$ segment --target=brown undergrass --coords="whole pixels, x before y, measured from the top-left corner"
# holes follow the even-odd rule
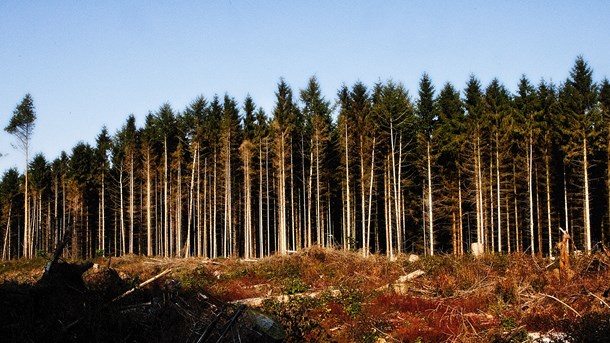
[[[523,254],[472,256],[457,257],[446,255],[422,258],[415,262],[409,262],[406,256],[399,256],[394,262],[379,254],[364,258],[358,253],[313,247],[287,256],[273,256],[255,261],[245,261],[235,258],[211,260],[198,258],[178,259],[151,258],[135,256],[108,259],[102,258],[93,261],[103,266],[110,265],[126,284],[137,284],[171,267],[172,272],[162,284],[171,281],[179,286],[179,292],[193,294],[202,291],[217,299],[227,302],[259,297],[266,299],[261,310],[277,318],[284,326],[289,336],[287,341],[387,342],[517,342],[526,340],[528,332],[561,332],[576,340],[607,336],[610,332],[610,298],[605,297],[610,286],[610,258],[602,252],[587,256],[572,257],[572,270],[568,273],[558,273],[556,262]],[[0,263],[0,283],[32,284],[40,277],[45,260],[37,259],[29,261],[13,261]],[[405,283],[399,288],[392,287],[401,276],[417,270],[425,271],[423,275]],[[92,290],[98,280],[88,274],[83,277]],[[280,295],[290,295],[288,299],[279,300]]]

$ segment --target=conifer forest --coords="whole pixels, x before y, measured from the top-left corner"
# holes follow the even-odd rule
[[[398,81],[389,80],[367,85],[361,82],[340,86],[335,95],[323,95],[317,77],[311,77],[302,89],[293,89],[283,78],[278,81],[272,113],[267,113],[249,96],[240,101],[228,94],[196,97],[185,109],[175,109],[168,102],[147,114],[142,124],[131,114],[115,133],[103,127],[91,143],[80,143],[52,160],[31,150],[30,139],[36,132],[35,94],[26,94],[17,104],[5,127],[22,157],[23,167],[4,170],[0,182],[0,239],[2,259],[28,258],[52,252],[65,237],[69,237],[66,254],[74,259],[131,254],[171,257],[239,257],[251,260],[275,254],[283,255],[316,245],[392,257],[402,253],[463,255],[476,248],[491,253],[519,252],[552,257],[564,230],[572,237],[572,248],[588,253],[610,242],[610,84],[607,79],[597,80],[584,57],[577,57],[565,80],[557,83],[521,77],[517,85],[504,85],[498,78],[484,85],[472,74],[463,85],[444,84],[437,88],[425,72],[411,90]]]

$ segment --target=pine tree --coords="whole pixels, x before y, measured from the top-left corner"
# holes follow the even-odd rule
[[[522,131],[525,139],[521,150],[525,150],[525,166],[527,183],[528,203],[528,220],[527,220],[529,231],[529,247],[531,255],[534,256],[536,251],[535,238],[535,226],[534,216],[535,212],[534,205],[534,153],[535,139],[538,135],[535,119],[535,105],[536,96],[534,88],[526,77],[523,75],[519,82],[518,92],[514,100],[518,115],[521,119]]]
[[[474,199],[476,219],[476,241],[480,249],[485,249],[486,245],[485,238],[486,228],[485,224],[484,195],[484,166],[483,155],[485,136],[484,138],[483,115],[483,96],[480,83],[472,74],[466,85],[464,103],[467,115],[469,149],[471,153],[471,169],[469,171],[472,175],[472,183],[474,190]]]
[[[594,110],[597,100],[597,85],[593,82],[591,69],[581,56],[579,56],[570,72],[570,76],[561,91],[562,108],[569,124],[565,129],[569,139],[564,147],[567,161],[574,161],[577,155],[580,159],[581,178],[583,209],[583,247],[588,254],[592,248],[591,215],[590,172],[590,158],[592,150],[592,140],[596,138],[598,125],[598,119]]]
[[[407,152],[413,150],[413,126],[414,122],[413,109],[408,93],[403,85],[389,81],[385,84],[377,84],[373,93],[373,111],[378,122],[382,147],[385,182],[385,227],[386,253],[390,258],[394,258],[395,254],[403,251],[404,234],[406,214],[404,213],[405,197],[405,186],[409,180],[404,178]]]
[[[276,230],[277,252],[281,255],[285,255],[288,250],[288,212],[289,200],[287,196],[289,190],[287,183],[292,167],[290,163],[292,154],[292,136],[295,125],[297,108],[292,98],[292,90],[285,81],[281,78],[276,93],[276,100],[271,127],[273,136],[275,173],[277,180],[277,226]]]
[[[98,241],[97,247],[98,251],[107,252],[106,243],[106,178],[108,174],[109,165],[108,160],[108,156],[112,142],[107,129],[104,125],[96,140],[97,171],[96,175],[97,175],[100,188],[98,218],[98,229],[97,233]]]
[[[27,258],[33,257],[33,247],[32,228],[30,224],[29,198],[28,194],[29,188],[28,179],[29,147],[30,141],[35,125],[36,116],[35,109],[31,95],[28,93],[16,107],[8,124],[5,128],[6,132],[13,135],[17,138],[17,147],[25,153],[25,165],[24,176],[25,180],[24,191],[24,217],[23,256]]]
[[[314,218],[308,218],[307,222],[311,224],[315,223],[314,227],[318,244],[325,245],[330,244],[330,228],[326,227],[324,223],[324,211],[328,205],[325,200],[327,191],[326,186],[329,175],[325,167],[327,155],[328,145],[330,140],[331,118],[330,119],[331,109],[330,102],[324,99],[321,93],[320,85],[315,77],[311,77],[306,88],[300,91],[300,99],[303,104],[302,112],[305,122],[305,130],[309,133],[310,139],[309,145],[310,153],[310,170],[308,183],[310,187],[307,196],[310,201],[314,201],[314,211],[308,209],[308,213],[315,212]],[[343,235],[344,243],[351,235],[350,224],[348,223]]]
[[[434,237],[434,223],[433,192],[432,170],[434,163],[433,161],[435,153],[432,148],[435,139],[434,135],[438,117],[435,106],[434,99],[434,88],[428,75],[425,72],[420,79],[419,88],[419,97],[416,104],[416,113],[418,117],[418,139],[421,147],[420,155],[426,157],[422,167],[425,181],[425,203],[423,207],[425,209],[427,229],[428,246],[426,250],[430,255],[434,255],[435,238]]]
[[[463,146],[465,142],[465,122],[463,105],[458,92],[450,83],[446,83],[436,100],[439,118],[434,135],[438,138],[439,152],[439,163],[442,188],[441,186],[442,200],[441,205],[451,217],[451,231],[453,254],[460,255],[464,254],[463,247],[464,242],[463,235],[462,182],[462,174],[460,170],[462,166]]]

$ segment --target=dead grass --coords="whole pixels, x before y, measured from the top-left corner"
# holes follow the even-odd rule
[[[103,267],[109,265],[126,285],[136,284],[172,267],[171,280],[183,292],[192,294],[201,291],[223,301],[234,301],[247,298],[269,298],[262,309],[280,320],[291,335],[288,341],[316,341],[323,337],[325,341],[348,342],[376,342],[382,339],[395,342],[428,342],[451,341],[455,342],[520,341],[527,338],[527,332],[563,332],[573,337],[580,337],[593,327],[600,337],[610,332],[610,299],[606,297],[610,286],[610,258],[604,253],[572,258],[572,273],[568,276],[558,273],[556,262],[523,254],[499,255],[486,255],[481,258],[446,256],[423,257],[415,262],[409,262],[405,255],[392,262],[384,256],[374,255],[364,258],[357,253],[315,247],[287,256],[272,256],[256,261],[245,261],[234,258],[213,260],[196,258],[180,259],[151,258],[136,256],[94,260]],[[0,266],[0,283],[32,284],[40,277],[45,260],[3,262]],[[424,275],[407,282],[400,293],[393,292],[387,285],[394,283],[400,276],[422,269]],[[90,289],[104,280],[89,279],[84,275]],[[287,302],[276,300],[279,295],[291,295]],[[298,296],[303,293],[316,296]]]

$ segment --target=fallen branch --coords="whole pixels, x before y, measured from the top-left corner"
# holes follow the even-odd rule
[[[593,293],[589,291],[589,295],[590,295],[596,298],[607,307],[610,308],[610,305],[607,304],[609,303],[607,303],[600,297]]]
[[[246,305],[250,307],[261,307],[265,300],[273,300],[282,303],[287,303],[292,299],[298,297],[305,297],[314,298],[320,296],[324,291],[313,291],[315,292],[301,293],[287,295],[269,296],[263,297],[259,297],[243,299],[235,300],[231,302],[233,304]],[[331,296],[337,296],[341,294],[340,290],[332,289],[330,291]]]
[[[112,300],[112,302],[114,302],[121,299],[126,296],[130,294],[144,286],[152,282],[169,273],[173,270],[170,268],[151,278],[135,286],[117,297]]]
[[[578,317],[582,317],[582,315],[573,308],[564,302],[557,298],[551,295],[542,293],[542,295],[543,295],[557,301],[558,302],[562,304],[575,313]]]

